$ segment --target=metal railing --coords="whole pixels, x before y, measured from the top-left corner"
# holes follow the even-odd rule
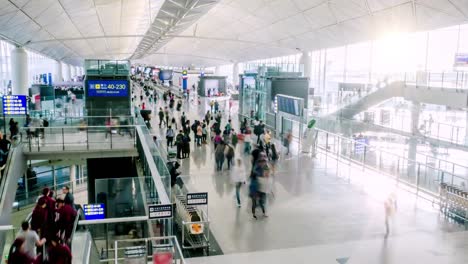
[[[53,151],[69,151],[92,150],[102,150],[125,149],[134,148],[136,144],[135,130],[135,126],[85,126],[65,127],[29,127],[20,129],[20,137],[24,144],[25,151],[30,152]]]
[[[140,239],[116,240],[114,246],[114,257],[113,259],[115,264],[124,263],[130,259],[135,259],[143,261],[143,263],[147,263],[149,261],[156,263],[164,263],[185,264],[185,260],[178,242],[176,236],[164,236],[162,237],[155,237]]]
[[[362,167],[362,169],[370,169],[386,175],[397,182],[407,186],[418,196],[438,204],[439,196],[439,187],[441,183],[445,183],[457,186],[465,190],[468,185],[468,178],[459,176],[441,169],[388,152],[366,144],[358,140],[351,139],[316,128],[317,134],[317,141],[315,145],[317,149],[326,153],[334,155],[337,159],[345,163],[352,163]]]

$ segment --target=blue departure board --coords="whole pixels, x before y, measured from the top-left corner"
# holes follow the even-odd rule
[[[85,220],[93,220],[104,219],[105,217],[105,208],[104,204],[84,204],[83,207],[84,214]]]
[[[300,107],[299,102],[297,99],[286,97],[281,96],[277,96],[277,107],[278,111],[279,111],[287,113],[298,116],[300,115]]]
[[[88,80],[88,96],[93,97],[121,97],[128,96],[129,84],[128,80]]]
[[[27,113],[27,99],[26,95],[7,95],[3,96],[3,114],[6,115],[26,115]]]

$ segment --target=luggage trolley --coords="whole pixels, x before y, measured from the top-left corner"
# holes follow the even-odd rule
[[[173,199],[176,208],[175,221],[181,233],[181,243],[182,249],[204,249],[207,256],[209,254],[210,240],[210,234],[208,212],[208,207],[207,203],[203,204],[187,204],[187,195],[191,195],[182,184],[176,184],[173,190]]]
[[[468,228],[468,192],[462,190],[459,186],[451,185],[444,183],[440,183],[440,199],[441,211],[444,215],[446,217],[460,224],[464,225]]]

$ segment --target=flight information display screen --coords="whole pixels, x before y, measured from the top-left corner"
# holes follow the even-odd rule
[[[93,97],[121,97],[128,96],[129,84],[128,80],[88,80],[88,96]]]
[[[83,207],[84,214],[85,220],[93,220],[104,219],[105,217],[105,208],[104,204],[84,204]]]
[[[296,99],[295,99],[287,97],[277,96],[277,110],[283,112],[298,116],[300,115],[300,111],[299,106],[300,108],[299,101]]]

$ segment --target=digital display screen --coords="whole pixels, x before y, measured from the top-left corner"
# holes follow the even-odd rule
[[[299,102],[297,99],[290,98],[286,97],[278,96],[277,99],[277,106],[278,111],[284,112],[290,114],[298,116],[300,115]]]
[[[159,75],[160,80],[164,81],[165,80],[172,80],[173,72],[172,70],[160,70]]]
[[[84,214],[85,220],[93,220],[104,219],[105,217],[105,208],[104,204],[84,204],[83,207]]]
[[[3,96],[3,114],[6,115],[26,115],[27,113],[27,99],[26,95],[5,95],[7,96]]]
[[[88,80],[88,96],[93,97],[121,97],[128,96],[129,84],[128,80]]]
[[[455,55],[455,59],[454,66],[457,67],[467,67],[468,65],[468,54],[460,54],[460,53]]]

